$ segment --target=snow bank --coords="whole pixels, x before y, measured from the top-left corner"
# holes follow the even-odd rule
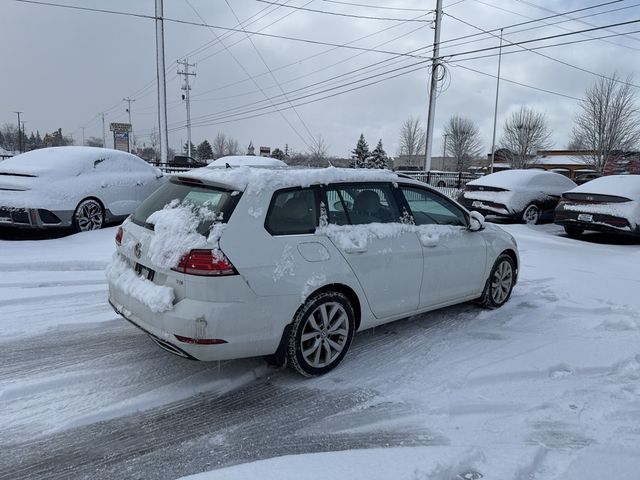
[[[127,262],[118,254],[114,253],[111,263],[107,267],[105,272],[108,280],[117,288],[129,296],[137,300],[145,305],[152,311],[156,313],[167,311],[171,309],[173,305],[174,295],[173,289],[169,287],[157,285],[152,282],[137,275]]]

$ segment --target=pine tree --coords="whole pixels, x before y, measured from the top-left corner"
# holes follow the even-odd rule
[[[352,161],[350,165],[353,168],[369,168],[368,161],[371,155],[369,151],[368,145],[364,138],[362,132],[355,148],[352,152]]]
[[[388,157],[384,149],[382,144],[382,140],[380,139],[376,147],[371,154],[371,158],[369,164],[370,164],[370,168],[374,168],[383,169],[388,167]]]
[[[285,158],[285,152],[278,148],[275,148],[271,153],[271,158],[274,158],[280,160],[284,160]]]
[[[183,151],[185,155],[189,152],[188,146],[189,148],[189,142],[185,142],[183,146]],[[191,155],[193,156],[196,152],[196,147],[191,141]]]
[[[205,160],[213,158],[213,152],[211,144],[205,139],[204,141],[199,144],[196,150],[196,158],[199,160]]]
[[[0,134],[0,148],[4,148],[5,144],[5,141],[4,136],[1,131]]]

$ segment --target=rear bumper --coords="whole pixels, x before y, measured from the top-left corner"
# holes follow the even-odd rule
[[[458,200],[468,211],[476,211],[485,216],[491,215],[514,219],[518,218],[517,213],[512,211],[504,205],[486,201],[474,199],[468,199],[463,196]]]
[[[292,315],[288,316],[283,305],[294,299],[279,297],[256,297],[256,301],[251,303],[229,302],[206,302],[189,299],[184,299],[174,304],[171,310],[163,312],[153,312],[145,305],[109,284],[109,302],[114,310],[134,325],[149,335],[162,348],[181,357],[203,361],[213,361],[243,358],[273,354],[277,350],[285,325],[291,321]],[[207,344],[186,343],[178,340],[177,336],[192,339],[221,339],[227,343]]]
[[[35,208],[17,208],[0,206],[0,226],[17,228],[32,229],[40,229],[68,227],[72,224],[73,211],[57,211]]]
[[[603,214],[578,211],[565,209],[560,205],[555,211],[555,218],[554,223],[564,226],[574,226],[590,230],[608,233],[621,233],[633,235],[640,235],[640,227],[633,228],[626,218]],[[590,216],[592,220],[585,220]]]

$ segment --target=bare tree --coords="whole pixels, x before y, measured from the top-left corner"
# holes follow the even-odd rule
[[[479,128],[470,119],[456,115],[449,118],[449,120],[445,128],[445,134],[447,138],[445,150],[456,160],[456,170],[460,172],[464,171],[471,165],[472,161],[480,156],[482,152],[482,144],[480,140]]]
[[[593,168],[598,171],[602,171],[611,152],[616,150],[627,151],[636,149],[640,140],[640,116],[635,100],[635,93],[632,88],[632,76],[628,76],[623,82],[615,72],[612,77],[599,79],[593,86],[588,89],[579,104],[579,110],[576,116],[572,134],[572,144],[590,152],[590,162]]]
[[[552,146],[551,137],[551,132],[548,126],[544,113],[522,106],[519,110],[512,113],[503,126],[503,135],[501,141],[501,147],[509,150],[511,167],[514,168],[525,168],[532,162],[538,150],[548,149]]]
[[[213,153],[213,158],[219,158],[224,156],[235,155],[239,153],[240,149],[239,144],[237,140],[232,138],[221,132],[218,132],[211,145]]]
[[[316,165],[321,164],[327,164],[327,155],[329,147],[326,142],[324,138],[320,133],[316,137],[316,141],[311,147],[308,152],[309,161]]]
[[[212,143],[213,158],[219,158],[225,156],[226,152],[227,140],[225,133],[218,132]]]
[[[238,155],[240,151],[240,149],[239,144],[237,140],[230,137],[227,140],[225,150],[225,155]]]
[[[405,155],[409,156],[420,155],[424,155],[426,146],[426,133],[420,124],[420,119],[416,117],[410,117],[401,125],[400,132],[400,142],[399,155]]]

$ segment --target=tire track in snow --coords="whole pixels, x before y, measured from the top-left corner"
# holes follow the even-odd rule
[[[267,379],[221,397],[213,393],[203,394],[134,416],[94,424],[18,445],[7,445],[0,449],[0,462],[4,467],[0,474],[1,480],[82,478],[91,479],[133,478],[156,479],[169,479],[209,469],[287,454],[396,446],[441,445],[446,443],[445,439],[428,431],[384,431],[372,433],[356,433],[334,432],[323,429],[323,433],[305,434],[304,430],[330,416],[371,400],[375,395],[373,391],[357,390],[329,393],[306,387],[304,379],[290,388],[275,385]]]

